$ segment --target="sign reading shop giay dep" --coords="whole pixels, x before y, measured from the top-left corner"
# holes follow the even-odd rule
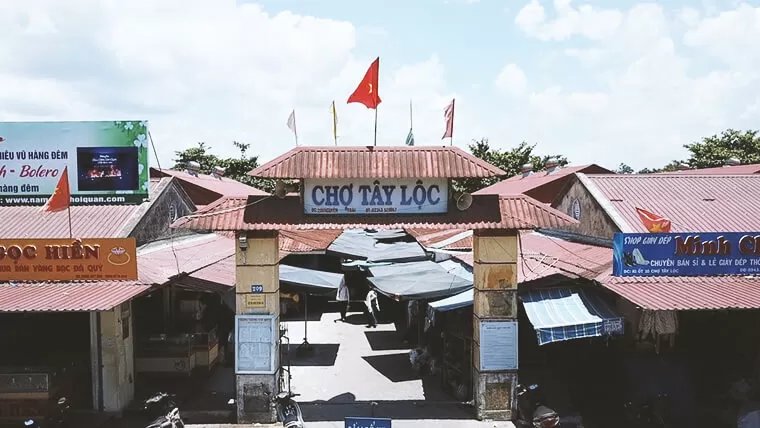
[[[96,122],[0,122],[0,205],[44,205],[54,190],[65,168],[67,168],[72,205],[138,204],[148,197],[149,172],[148,167],[148,136],[147,123],[143,121],[100,121]]]
[[[446,213],[448,209],[448,181],[444,179],[346,179],[342,180],[305,180],[303,188],[304,198],[304,209],[306,214],[323,214],[328,215],[349,214],[423,214]]]
[[[47,281],[52,280],[61,281],[84,280],[137,280],[136,242],[134,238],[99,238],[95,239],[0,239],[0,281]]]
[[[746,233],[657,233],[615,234],[613,242],[614,252],[613,275],[618,276],[699,276],[722,275],[749,275],[760,274],[760,231]]]

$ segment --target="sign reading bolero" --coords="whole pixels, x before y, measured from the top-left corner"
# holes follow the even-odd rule
[[[760,232],[752,233],[672,233],[614,234],[614,253],[613,276],[693,276],[724,275],[751,275],[760,273]]]
[[[306,214],[427,214],[448,212],[448,181],[444,179],[377,179],[348,179],[346,180],[304,180],[304,208]]]
[[[40,281],[105,280],[137,280],[136,242],[134,238],[99,239],[0,239],[0,281]]]
[[[141,203],[148,195],[149,172],[148,167],[148,136],[147,123],[143,121],[131,121],[107,122],[0,122],[0,205],[43,205],[53,192],[62,172],[68,166],[72,205],[134,204]]]

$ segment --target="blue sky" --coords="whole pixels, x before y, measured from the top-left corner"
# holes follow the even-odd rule
[[[34,0],[9,4],[0,21],[5,32],[0,45],[0,120],[89,120],[148,119],[162,165],[171,164],[173,153],[203,140],[221,155],[235,154],[232,139],[251,143],[251,152],[267,161],[293,146],[293,136],[285,125],[289,112],[297,111],[299,142],[308,145],[332,144],[328,106],[335,98],[339,113],[339,145],[364,145],[372,142],[372,114],[360,105],[344,103],[376,55],[381,57],[380,95],[384,100],[378,110],[378,145],[402,144],[408,131],[408,101],[414,98],[415,138],[417,145],[441,145],[444,107],[456,96],[455,144],[465,149],[472,138],[488,137],[494,147],[509,148],[524,140],[538,144],[537,152],[566,154],[574,164],[597,163],[612,169],[623,161],[637,168],[657,166],[688,156],[682,145],[729,128],[754,128],[760,118],[760,1],[637,1],[509,0],[328,1],[140,0],[117,4],[92,0]]]

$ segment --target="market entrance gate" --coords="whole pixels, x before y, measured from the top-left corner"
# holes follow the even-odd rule
[[[575,222],[571,218],[526,196],[460,195],[451,189],[451,180],[503,176],[505,172],[455,147],[299,147],[250,172],[252,176],[278,180],[277,193],[270,196],[249,196],[246,200],[223,199],[209,206],[202,212],[179,220],[174,227],[202,230],[235,231],[237,236],[236,267],[236,376],[238,423],[275,422],[275,413],[268,400],[278,388],[280,291],[279,286],[279,230],[404,229],[473,229],[474,282],[472,372],[476,418],[506,420],[512,417],[513,392],[517,379],[517,347],[505,344],[517,342],[517,265],[519,253],[518,230],[567,226]],[[281,180],[298,180],[296,186]]]

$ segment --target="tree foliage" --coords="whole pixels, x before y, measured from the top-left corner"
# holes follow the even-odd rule
[[[757,130],[738,131],[731,129],[727,129],[719,135],[715,135],[703,138],[701,141],[688,144],[684,146],[691,153],[690,157],[686,162],[691,168],[701,168],[718,167],[724,165],[726,161],[732,158],[738,159],[743,164],[747,164],[760,163],[760,138]]]
[[[565,156],[553,155],[555,156],[547,155],[543,156],[533,153],[537,144],[530,144],[524,141],[514,148],[503,150],[492,148],[487,138],[483,138],[479,140],[474,140],[468,147],[470,152],[475,156],[505,171],[509,177],[519,174],[523,165],[527,164],[531,164],[534,170],[541,170],[549,159],[556,159],[560,166],[567,165],[568,161]],[[502,180],[507,177],[499,177],[497,178],[471,179],[463,179],[454,181],[454,187],[456,191],[474,192]]]
[[[204,174],[210,174],[215,166],[218,166],[225,169],[225,177],[235,180],[270,193],[274,191],[274,181],[269,179],[262,179],[249,176],[248,172],[259,166],[258,161],[258,156],[248,156],[247,152],[251,145],[233,140],[233,144],[240,152],[240,157],[222,158],[215,155],[210,152],[211,147],[206,145],[205,142],[198,142],[197,146],[180,151],[175,151],[175,164],[171,169],[178,170],[185,170],[188,162],[193,161],[200,163],[200,172]]]
[[[618,174],[630,174],[634,173],[634,172],[633,168],[628,165],[624,163],[620,163],[619,167],[618,168],[615,172]]]

